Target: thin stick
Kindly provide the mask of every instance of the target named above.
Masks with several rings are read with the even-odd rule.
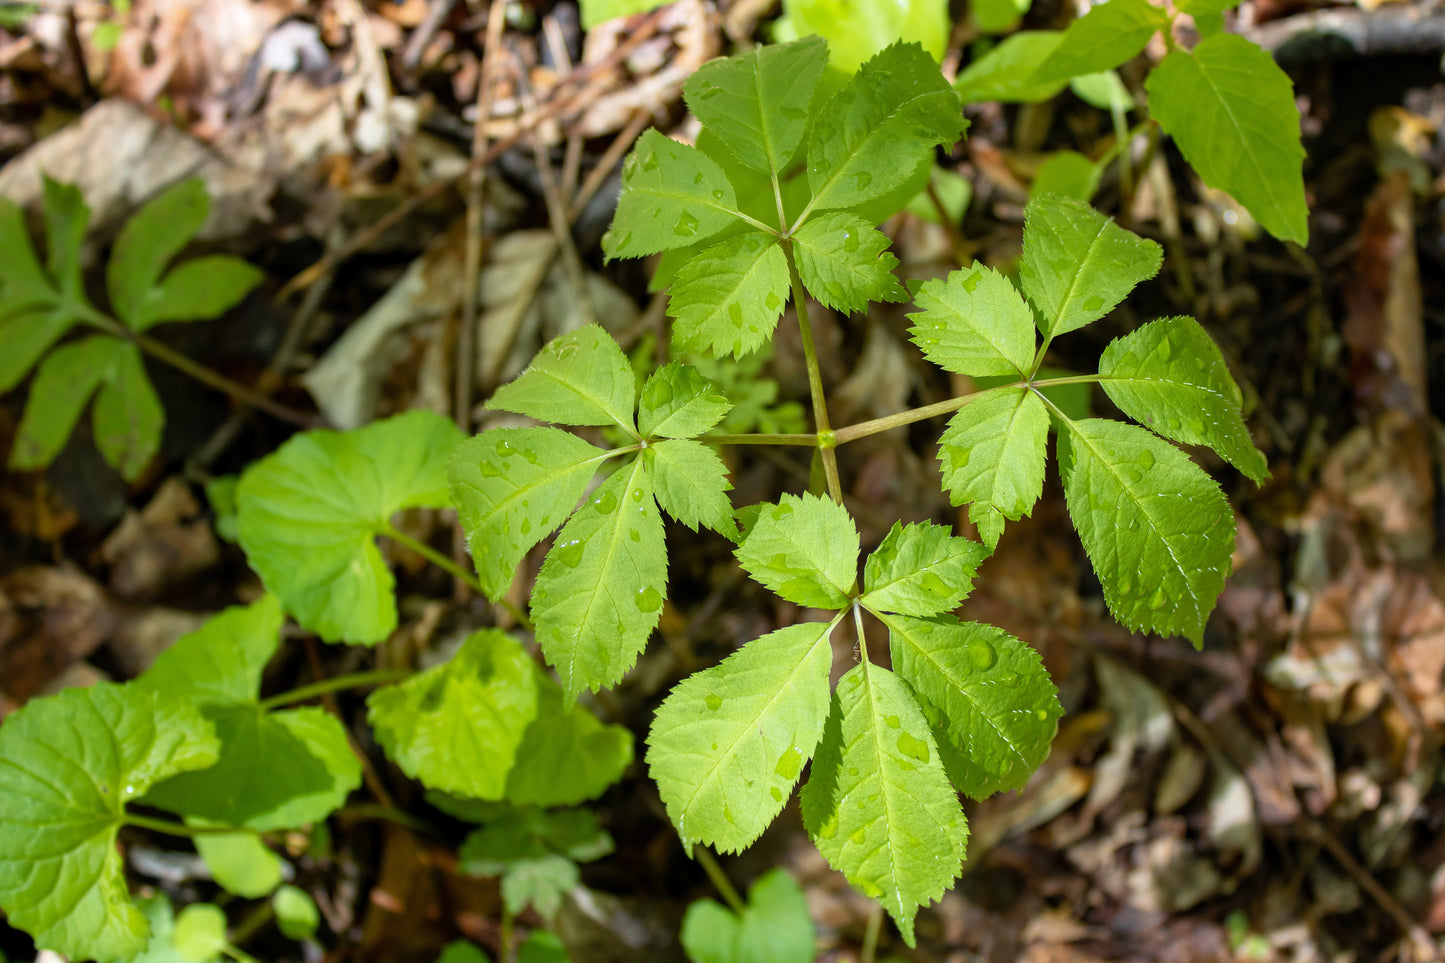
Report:
[[[304,429],[324,426],[324,421],[318,416],[305,414],[281,404],[252,389],[230,380],[160,342],[144,334],[121,331],[117,325],[117,335],[131,339],[144,352],[237,401],[265,411],[275,417]]]
[[[710,849],[705,846],[699,845],[694,847],[694,858],[700,864],[719,893],[731,909],[740,916],[745,912],[746,906],[715,858]]]
[[[581,187],[569,205],[567,222],[574,224],[586,206],[630,148],[650,119],[650,113],[643,108],[636,108],[625,129],[614,139],[597,164],[584,180]]]

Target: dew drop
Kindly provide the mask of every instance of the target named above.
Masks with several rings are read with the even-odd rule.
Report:
[[[996,652],[991,644],[981,641],[976,641],[969,644],[966,649],[966,654],[970,661],[976,668],[981,670],[990,668],[996,660]]]
[[[484,477],[491,478],[500,477],[502,474],[500,468],[490,461],[485,460],[479,463],[479,473]]]
[[[769,293],[765,299],[765,303],[768,309],[772,311],[782,311],[782,299],[775,293]]]
[[[778,776],[790,782],[796,779],[801,768],[803,758],[801,750],[796,746],[792,746],[779,757],[775,766],[775,771]]]
[[[714,189],[712,192],[715,201],[722,202],[725,198],[725,192],[720,189]]]
[[[855,190],[865,190],[871,183],[872,178],[870,173],[866,172],[857,172],[854,176]]]
[[[631,492],[631,497],[634,502],[642,502],[644,495],[642,489],[638,488],[634,488]]]
[[[715,694],[708,694],[705,699],[705,704],[708,709],[712,711],[717,711],[722,706],[723,702],[722,698]]]
[[[641,162],[642,166],[642,170],[648,172],[656,170],[658,166],[658,160],[655,153],[649,152],[643,157]]]
[[[1048,719],[1048,712],[1042,708],[1036,708],[1034,711],[1035,718],[1040,722],[1046,722]]]
[[[584,545],[581,540],[573,540],[565,544],[556,546],[551,554],[556,557],[559,563],[566,566],[575,568],[582,558]]]
[[[818,837],[821,839],[831,839],[836,835],[838,827],[838,818],[836,813],[818,830]]]
[[[849,232],[844,234],[843,249],[847,253],[857,252],[859,245],[859,241],[857,237],[854,233]]]
[[[699,224],[698,219],[690,213],[683,211],[680,216],[674,227],[674,231],[677,236],[690,237],[695,235]]]
[[[861,827],[850,835],[850,841],[854,844],[860,845],[866,840],[866,827]]]
[[[808,115],[804,109],[793,106],[784,106],[780,108],[780,112],[786,119],[795,121],[806,120]]]
[[[524,518],[520,526],[521,533],[525,535],[530,532],[532,525],[530,519],[526,519]]]
[[[635,598],[636,606],[640,612],[648,613],[656,611],[662,605],[662,595],[654,588],[649,586],[639,590]]]
[[[1096,295],[1088,297],[1084,300],[1082,305],[1085,311],[1092,312],[1098,311],[1103,308],[1105,302],[1102,297]]]
[[[885,723],[891,728],[896,729],[900,728],[901,723],[899,719],[896,715],[891,715],[885,718]]]
[[[781,802],[783,798],[781,790],[778,787],[774,786],[770,788],[771,794],[775,801]]]
[[[897,744],[899,752],[920,762],[926,763],[931,759],[927,743],[903,731],[898,737]]]
[[[975,271],[963,279],[962,285],[966,293],[973,293],[981,282],[983,276],[980,271]]]
[[[1168,596],[1163,586],[1160,586],[1148,600],[1148,605],[1151,610],[1157,611],[1163,608],[1168,601]]]
[[[697,172],[694,176],[694,184],[699,185],[703,183],[704,179],[704,174],[701,172]]]
[[[609,514],[615,510],[617,505],[617,499],[615,494],[611,491],[606,491],[597,496],[593,501],[593,505],[597,512],[604,515]]]

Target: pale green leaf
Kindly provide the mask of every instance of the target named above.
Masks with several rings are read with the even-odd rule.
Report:
[[[616,425],[634,434],[635,378],[627,359],[614,339],[601,326],[592,324],[552,340],[535,356],[527,369],[510,383],[499,388],[487,403],[487,408],[511,411],[541,420],[571,425]]]
[[[263,272],[245,261],[228,255],[209,255],[190,260],[170,271],[158,285],[147,290],[135,313],[126,323],[134,330],[142,331],[162,322],[204,320],[218,317],[241,302],[247,294],[264,279]]]
[[[1063,41],[1064,31],[1021,31],[1006,38],[960,73],[953,86],[965,104],[992,101],[1033,103],[1047,100],[1059,93],[1067,83],[1063,80],[1041,83],[1032,78],[1036,69],[1054,55]]]
[[[519,949],[517,955],[517,963],[571,963],[571,959],[564,943],[557,934],[545,929],[534,929]]]
[[[257,700],[265,667],[277,649],[284,616],[276,596],[268,594],[250,605],[228,607],[160,653],[150,667],[134,682],[136,686],[181,696],[198,705],[229,705],[253,703]]]
[[[921,158],[928,157],[936,146],[952,146],[966,130],[959,98],[944,80],[934,59],[918,44],[899,42],[887,47],[862,66],[853,80],[827,103],[814,122],[807,141],[808,181],[814,195],[810,206],[817,211],[854,207],[905,183]]]
[[[55,459],[93,393],[97,393],[92,422],[97,446],[105,458],[129,481],[139,476],[158,450],[164,412],[146,373],[137,346],[109,335],[94,335],[53,350],[42,362],[33,383],[11,457],[11,466],[23,470],[43,467]]]
[[[793,624],[751,641],[718,665],[695,673],[674,687],[655,715],[648,739],[647,765],[685,849],[698,841],[730,853],[749,847],[781,811],[821,736],[828,709],[831,648],[828,639],[835,621]]]
[[[574,509],[607,453],[567,432],[549,427],[491,429],[461,443],[452,452],[448,467],[451,498],[468,541],[479,580],[488,597],[495,599],[505,595],[526,552],[560,525]]]
[[[238,537],[251,566],[297,621],[326,640],[373,644],[389,636],[397,621],[392,578],[373,539],[390,531],[390,517],[405,508],[447,506],[446,463],[451,451],[463,438],[451,420],[420,409],[344,433],[320,429],[293,436],[274,453],[249,466],[237,486]]]
[[[649,11],[663,5],[666,0],[580,0],[582,28],[589,30],[606,21],[620,17],[628,16]]]
[[[5,270],[0,275],[0,323],[17,314],[55,305],[59,296],[51,280],[40,266],[27,228],[23,211],[7,198],[0,197],[0,263],[5,263]],[[7,388],[4,378],[0,378],[0,390]],[[4,343],[11,344],[7,337]],[[0,371],[9,369],[1,366]]]
[[[293,885],[283,885],[274,894],[271,902],[276,918],[278,929],[289,939],[300,941],[313,939],[320,922],[319,910],[314,900],[304,891]]]
[[[1031,200],[1025,210],[1025,224],[1020,281],[1021,289],[1038,313],[1037,324],[1047,338],[1080,328],[1110,312],[1137,284],[1156,275],[1163,260],[1160,245],[1127,231],[1082,202],[1054,195],[1044,195]]]
[[[793,248],[801,280],[810,294],[827,307],[846,312],[864,311],[871,301],[907,301],[907,292],[892,272],[899,260],[887,250],[892,241],[855,213],[833,213],[809,219],[793,236]]]
[[[88,689],[70,688],[55,696],[33,700],[0,724],[0,891],[0,905],[12,925],[31,933],[37,945],[80,960],[125,961],[146,947],[147,920],[129,899],[116,834],[125,817],[124,804],[169,775],[214,764],[219,744],[199,710],[169,695],[104,683]]]
[[[1104,390],[1126,415],[1165,437],[1182,443],[1208,445],[1258,484],[1269,476],[1265,456],[1254,446],[1240,413],[1241,395],[1216,344],[1194,319],[1182,316],[1154,321],[1110,343],[1102,356],[1099,369]]]
[[[1070,515],[1099,578],[1110,612],[1130,630],[1183,635],[1201,647],[1204,627],[1229,571],[1234,544],[1234,517],[1219,487],[1181,451],[1142,428],[1110,420],[1090,419],[1065,423],[1058,436],[1059,462]]]
[[[907,945],[914,946],[913,920],[918,906],[941,896],[959,873],[967,837],[967,824],[957,797],[940,762],[930,726],[912,693],[892,672],[864,662],[840,678],[809,780],[800,795],[804,825],[827,861],[865,894],[880,901],[897,923]]]
[[[858,532],[847,509],[829,499],[807,494],[800,497],[785,493],[777,504],[763,504],[736,553],[739,563],[753,578],[783,598],[803,606],[833,609],[845,609],[854,591],[860,542]]]
[[[645,457],[649,460],[653,485],[659,505],[667,514],[694,530],[701,524],[730,538],[736,539],[737,529],[732,517],[733,507],[726,493],[732,488],[725,463],[713,448],[695,440],[673,439],[651,444]]]
[[[873,612],[897,612],[920,617],[935,615],[955,609],[970,592],[977,567],[988,554],[983,546],[968,539],[955,536],[945,527],[930,523],[904,524],[896,523],[878,547],[866,559],[864,574],[864,594],[859,601]]]
[[[1202,17],[1217,16],[1237,6],[1240,0],[1179,0],[1177,6],[1180,11],[1189,14],[1197,19]]]
[[[926,188],[914,196],[907,206],[909,212],[927,221],[937,224],[960,224],[973,198],[972,182],[959,173],[933,165]]]
[[[546,918],[552,917],[560,907],[562,897],[579,883],[578,862],[590,861],[611,853],[614,845],[609,833],[601,829],[592,813],[581,809],[550,813],[528,807],[504,812],[484,826],[468,835],[458,854],[461,872],[482,877],[500,876],[503,899],[509,911],[517,915],[530,905]]]
[[[259,898],[272,892],[282,881],[284,873],[283,862],[257,834],[246,832],[232,833],[204,833],[193,838],[198,854],[202,857],[215,882],[229,893],[247,898]]]
[[[52,180],[49,176],[42,174],[43,212],[47,250],[46,267],[48,274],[57,287],[62,305],[88,305],[84,292],[82,272],[81,251],[91,212],[78,188]]]
[[[491,963],[491,958],[477,946],[464,940],[454,940],[444,948],[436,963]],[[583,0],[584,11],[590,6],[604,6],[621,5],[630,0]],[[655,0],[645,0],[647,5],[651,6]]]
[[[811,34],[819,35],[827,41],[830,52],[829,72],[839,84],[853,75],[862,64],[895,40],[917,41],[936,61],[944,56],[950,31],[948,4],[942,0],[912,0],[904,4],[890,0],[783,0],[784,16],[773,26],[777,40],[784,41]]]
[[[749,887],[746,908],[740,917],[713,900],[697,900],[690,904],[683,920],[680,940],[692,963],[812,963],[815,958],[815,932],[803,891],[783,869],[771,869]]]
[[[761,171],[782,172],[796,152],[807,126],[809,105],[829,54],[827,44],[815,36],[789,44],[756,46],[750,51],[729,58],[710,61],[691,75],[684,87],[684,96],[692,113],[718,136],[743,164]]]
[[[980,32],[987,34],[1002,34],[1013,30],[1031,6],[1031,0],[975,0],[968,5],[969,16]]]
[[[376,690],[368,698],[368,720],[387,755],[407,774],[433,789],[481,799],[501,799],[525,733],[538,712],[535,667],[521,646],[499,630],[474,632],[448,662],[420,673],[399,684]]]
[[[991,517],[993,512],[1012,521],[1029,514],[1042,493],[1049,422],[1048,409],[1033,391],[1026,389],[1002,389],[980,395],[955,414],[938,442],[944,489],[948,490],[953,505],[971,504],[970,519],[980,526],[985,545],[995,546],[999,521]],[[981,529],[986,523],[991,526],[989,534]]]
[[[640,432],[644,438],[692,438],[713,428],[725,417],[732,406],[719,385],[706,378],[694,367],[678,362],[672,362],[653,372],[646,381],[640,394],[638,419]]]
[[[536,717],[526,730],[515,755],[522,762],[509,770],[504,797],[514,805],[556,806],[575,805],[600,795],[623,775],[633,758],[633,734],[622,726],[601,723],[591,711],[576,703],[567,704],[557,683],[547,674],[534,665],[537,699]]]
[[[171,938],[173,946],[182,957],[197,963],[216,959],[228,946],[226,936],[227,920],[223,911],[213,904],[197,903],[186,906],[176,918]]]
[[[1101,110],[1115,110],[1126,111],[1135,107],[1133,95],[1124,84],[1117,71],[1108,70],[1099,72],[1077,76],[1070,80],[1069,85],[1072,92],[1086,103]]]
[[[1038,168],[1030,188],[1030,198],[1046,194],[1055,194],[1085,202],[1089,201],[1097,189],[1102,170],[1098,164],[1078,152],[1067,150],[1052,152]]]
[[[737,221],[737,199],[731,184],[717,163],[696,149],[673,140],[651,128],[643,133],[623,166],[623,186],[611,227],[602,242],[607,258],[632,258],[693,244],[724,229]]]
[[[944,754],[953,785],[971,798],[982,799],[998,791],[1019,790],[1047,756],[1062,712],[1054,685],[1035,650],[1003,630],[989,625],[950,618],[923,619],[884,614],[881,618],[890,629],[890,650],[894,671],[912,687],[940,741],[946,741],[955,752]]]
[[[146,303],[166,266],[189,242],[204,224],[209,212],[210,200],[203,180],[196,178],[176,183],[145,204],[123,226],[116,240],[107,268],[107,287],[111,306],[117,317],[134,330],[142,330],[146,313]]]
[[[659,619],[666,590],[667,568],[663,525],[642,458],[612,475],[562,528],[538,575],[531,599],[536,636],[549,664],[555,667],[569,701],[584,688],[597,689],[615,684],[631,668]]]
[[[1165,10],[1145,0],[1109,0],[1091,8],[1089,12],[1069,25],[1057,50],[1039,66],[1031,81],[1046,84],[1113,69],[1131,60],[1141,52],[1154,33],[1168,25],[1169,17]]]
[[[128,963],[198,963],[178,953],[174,945],[175,915],[169,900],[164,894],[158,894],[136,901],[149,926],[150,935],[143,952],[129,959]]]
[[[700,252],[679,271],[669,294],[668,313],[675,319],[673,336],[681,348],[716,357],[730,353],[738,359],[768,343],[789,296],[789,277],[786,258],[775,237],[754,230],[722,241]]]
[[[1233,34],[1218,34],[1201,41],[1192,51],[1174,50],[1150,74],[1145,84],[1151,115],[1175,141],[1185,158],[1207,184],[1228,193],[1246,207],[1262,227],[1279,238],[1305,244],[1308,239],[1308,212],[1302,175],[1303,147],[1301,142],[1299,113],[1290,79],[1268,53],[1249,40]]]
[[[929,279],[917,290],[914,301],[923,311],[908,316],[913,325],[909,334],[930,361],[948,370],[972,376],[1013,375],[1023,379],[1032,365],[1036,342],[1033,313],[1007,277],[978,263],[973,268],[954,271],[945,279]]]

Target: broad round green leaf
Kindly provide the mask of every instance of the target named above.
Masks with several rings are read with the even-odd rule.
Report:
[[[749,887],[746,907],[740,917],[712,900],[697,900],[690,904],[684,917],[680,940],[693,963],[813,963],[815,956],[815,931],[804,895],[796,882],[783,869],[771,869]]]
[[[316,430],[297,435],[245,471],[237,487],[238,538],[254,570],[300,624],[327,640],[374,644],[389,635],[397,621],[392,578],[373,539],[390,530],[390,517],[404,508],[447,506],[446,462],[453,448],[463,439],[453,422],[429,411],[414,411],[349,432]]]
[[[1301,142],[1299,114],[1290,79],[1267,52],[1249,40],[1233,34],[1218,34],[1201,41],[1192,51],[1174,50],[1152,71],[1145,84],[1151,114],[1178,145],[1185,158],[1207,184],[1232,195],[1274,236],[1304,245],[1308,240],[1308,213],[1302,173],[1305,152]]]
[[[1157,320],[1111,342],[1102,356],[1099,369],[1105,392],[1127,415],[1160,435],[1182,443],[1208,445],[1258,484],[1269,475],[1263,454],[1255,447],[1240,413],[1242,396],[1217,345],[1194,319],[1183,316]]]
[[[260,898],[274,891],[282,881],[285,872],[283,862],[257,834],[246,832],[232,834],[208,833],[195,837],[194,842],[198,853],[203,859],[215,882],[229,893],[247,898]]]
[[[537,700],[536,716],[527,728],[515,753],[519,762],[508,773],[504,798],[515,806],[571,806],[596,797],[621,778],[633,759],[633,734],[622,726],[602,723],[590,710],[575,702],[567,702],[555,680],[534,665]]]
[[[194,707],[165,694],[104,683],[89,689],[68,689],[55,696],[33,700],[0,724],[0,877],[0,904],[11,924],[30,933],[38,945],[74,958],[125,961],[145,948],[148,923],[128,897],[116,835],[125,817],[124,804],[169,775],[214,764],[219,746],[210,725]]]
[[[880,901],[897,923],[907,944],[914,946],[913,920],[918,906],[941,896],[959,873],[967,837],[967,823],[957,797],[942,766],[930,726],[909,688],[890,671],[865,662],[850,670],[840,679],[809,779],[800,796],[805,827],[829,863],[865,894]]]
[[[688,851],[696,841],[729,852],[745,849],[765,830],[783,807],[820,738],[827,713],[832,652],[828,640],[834,621],[790,625],[748,643],[717,666],[694,673],[675,687],[657,711],[648,739],[647,764],[671,819]]]

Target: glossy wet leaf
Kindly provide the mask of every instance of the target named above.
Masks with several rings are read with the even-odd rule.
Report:
[[[488,408],[516,412],[539,420],[571,425],[615,425],[634,433],[635,377],[620,347],[604,329],[594,323],[550,341],[534,358],[526,370],[513,381],[497,390],[487,404]]]
[[[1093,7],[1084,15],[1069,25],[1057,50],[1039,66],[1032,79],[1036,83],[1049,83],[1113,69],[1131,60],[1141,52],[1154,33],[1168,25],[1169,19],[1165,10],[1145,0],[1109,0]]]
[[[733,507],[727,493],[732,488],[725,463],[714,448],[694,440],[670,439],[651,445],[646,456],[649,460],[652,480],[659,506],[670,516],[696,531],[700,524],[731,538],[736,538],[737,530],[732,518]]]
[[[970,518],[979,526],[984,542],[992,548],[1001,529],[1001,519],[1015,520],[1029,514],[1041,495],[1044,478],[1049,417],[1047,408],[1037,395],[1026,389],[1000,389],[977,397],[955,414],[938,443],[944,488],[955,506],[970,505]]]
[[[537,577],[531,600],[537,639],[548,662],[556,669],[569,701],[581,691],[614,685],[631,668],[660,618],[666,591],[667,569],[663,525],[643,458],[611,475],[562,528]]]
[[[890,671],[865,663],[850,670],[839,681],[822,740],[800,800],[805,828],[829,863],[866,895],[879,900],[896,922],[907,944],[914,946],[913,922],[918,906],[939,898],[959,873],[967,837],[967,824],[957,797],[942,766],[929,724],[909,688]]]
[[[943,617],[924,619],[898,615],[882,615],[890,633],[890,650],[894,671],[915,691],[940,743],[946,741],[954,751],[943,756],[954,786],[969,797],[982,800],[995,792],[1020,789],[1047,756],[1063,712],[1055,688],[1037,653],[1031,647],[995,626]]]
[[[1030,201],[1025,211],[1025,228],[1020,280],[1022,291],[1037,311],[1039,330],[1050,338],[1084,326],[1110,312],[1139,283],[1156,275],[1162,262],[1162,250],[1156,242],[1135,236],[1081,201],[1046,194]]]
[[[803,606],[836,609],[847,607],[856,579],[856,568],[860,545],[857,529],[846,509],[828,499],[808,494],[797,496],[785,493],[776,504],[763,504],[735,554],[741,566],[758,582],[785,599]]]
[[[922,311],[908,316],[913,325],[909,334],[928,359],[947,370],[972,376],[1013,375],[1023,379],[1033,363],[1036,343],[1033,312],[1007,277],[991,269],[977,264],[973,268],[954,271],[945,279],[931,279],[923,283],[913,298]]]
[[[1033,103],[1050,99],[1065,87],[1067,80],[1041,82],[1034,79],[1035,71],[1055,54],[1063,41],[1064,31],[1021,31],[1011,35],[959,73],[953,86],[965,104],[992,101]]]
[[[685,849],[697,842],[728,852],[740,851],[750,845],[780,812],[819,740],[828,709],[831,623],[814,622],[791,625],[753,640],[716,666],[696,672],[674,687],[655,715],[648,739],[647,764]]]
[[[296,435],[269,456],[250,465],[237,486],[238,537],[252,567],[298,623],[329,641],[375,644],[391,633],[397,622],[393,580],[374,539],[390,530],[391,516],[410,507],[445,507],[448,503],[446,468],[449,454],[463,439],[454,423],[432,412],[417,410],[347,432],[315,430]]]
[[[1184,635],[1200,648],[1205,624],[1229,573],[1234,543],[1234,517],[1218,485],[1178,449],[1144,429],[1115,421],[1091,419],[1067,422],[1059,433],[1059,461],[1069,512],[1103,588],[1105,599],[1115,618],[1132,631],[1153,631],[1165,635]]]
[[[697,900],[690,904],[684,917],[680,939],[692,963],[811,963],[815,958],[815,931],[806,900],[798,884],[783,869],[772,869],[757,879],[748,890],[746,906],[741,916],[710,899]]]
[[[217,760],[218,744],[211,727],[196,708],[170,695],[103,683],[87,689],[73,688],[54,696],[34,699],[0,724],[0,868],[0,905],[11,924],[32,934],[37,945],[75,958],[121,962],[143,951],[147,940],[147,921],[129,897],[116,835],[125,817],[125,804],[143,794],[153,783],[179,772],[211,766]]]
[[[823,305],[845,312],[864,311],[870,302],[905,301],[908,294],[892,272],[899,260],[887,251],[892,241],[857,214],[834,213],[811,218],[793,235],[793,248],[800,277],[807,291]]]
[[[712,429],[725,417],[732,406],[720,386],[706,378],[695,367],[677,362],[672,362],[654,371],[643,386],[639,401],[639,429],[644,438],[690,438]]]
[[[1156,320],[1110,343],[1101,359],[1099,368],[1105,393],[1130,417],[1164,437],[1187,444],[1208,445],[1259,484],[1269,475],[1265,457],[1254,445],[1239,411],[1243,399],[1218,347],[1199,324],[1188,316]]]
[[[651,129],[643,133],[623,166],[623,187],[610,230],[602,241],[607,258],[631,258],[695,244],[736,222],[737,199],[733,187],[717,163],[697,150]]]
[[[481,586],[491,599],[501,598],[511,586],[517,568],[528,551],[558,527],[574,509],[607,454],[567,431],[548,427],[491,429],[463,442],[451,453],[447,470],[451,497],[468,542]]]
[[[1151,72],[1145,84],[1151,114],[1176,142],[1184,157],[1206,183],[1229,194],[1245,206],[1263,228],[1279,238],[1305,245],[1309,235],[1308,212],[1301,169],[1305,152],[1301,142],[1299,114],[1291,81],[1269,53],[1245,38],[1232,34],[1218,34],[1201,41],[1192,51],[1174,50]]]
[[[961,138],[967,126],[958,97],[942,77],[936,62],[919,44],[897,42],[886,48],[863,65],[850,83],[827,103],[814,122],[807,144],[808,181],[814,196],[810,206],[819,211],[854,207],[903,184],[921,159],[939,145],[949,147]]]
[[[789,278],[785,256],[775,237],[756,230],[724,240],[698,254],[679,271],[669,294],[668,311],[674,319],[673,334],[680,347],[716,358],[729,354],[739,359],[768,343],[789,296]]]
[[[945,527],[930,523],[904,524],[898,521],[867,559],[864,571],[864,592],[859,601],[873,612],[896,612],[916,616],[930,616],[955,609],[969,593],[979,565],[988,554],[984,546],[965,538],[955,536]]]
[[[711,129],[743,164],[761,171],[782,172],[795,154],[806,129],[812,97],[828,57],[828,45],[819,37],[808,37],[790,44],[754,46],[752,50],[729,58],[713,60],[699,68],[684,85],[684,95],[691,111],[705,126]]]

